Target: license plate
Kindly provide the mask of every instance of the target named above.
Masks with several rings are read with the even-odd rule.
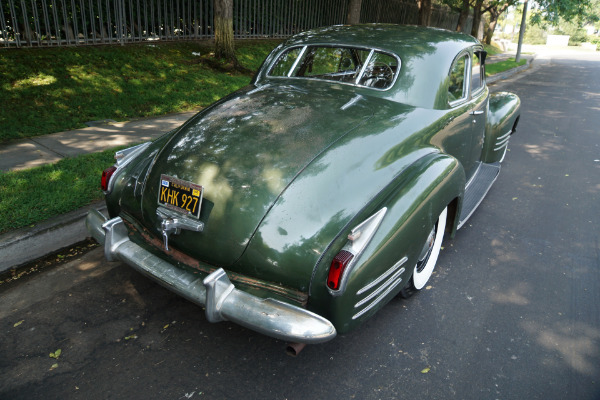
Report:
[[[158,204],[196,218],[199,218],[200,211],[203,193],[203,187],[193,183],[165,175],[161,175],[158,197]]]

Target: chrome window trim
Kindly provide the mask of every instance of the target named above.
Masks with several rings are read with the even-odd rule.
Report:
[[[314,43],[304,45],[293,45],[289,47],[285,47],[274,57],[274,61],[267,66],[263,66],[264,73],[260,73],[263,79],[287,79],[302,80],[326,82],[363,88],[384,92],[393,88],[400,74],[402,66],[401,58],[396,54],[384,49],[373,47],[360,46],[348,44]],[[357,79],[353,82],[342,82],[326,79],[299,77],[291,76],[297,65],[308,47],[330,47],[356,49],[370,51],[369,55],[363,65]],[[358,84],[368,62],[371,58],[375,51],[392,57],[396,59],[398,66],[391,83],[388,87],[383,89],[366,86]],[[286,52],[302,46],[301,52],[286,76],[276,76],[269,74],[282,55]]]
[[[470,100],[470,89],[471,69],[472,59],[470,54],[468,50],[464,50],[457,55],[453,61],[450,68],[448,72],[449,77],[453,68],[456,64],[463,56],[467,58],[465,65],[464,79],[463,86],[463,96],[459,99],[452,101],[447,102],[451,108],[453,108],[466,102]]]
[[[374,51],[372,48],[371,50],[365,61],[362,66],[360,71],[356,79],[355,80],[354,84],[358,86],[362,86],[363,85],[359,85],[359,83],[365,72],[367,67],[369,64],[374,53]]]
[[[485,70],[484,65],[481,61],[481,58],[478,54],[478,57],[480,61],[481,86],[477,89],[471,93],[471,97],[475,97],[481,94],[485,88],[486,87],[485,74]],[[479,47],[473,49],[473,54],[479,53],[484,51],[484,49]],[[472,78],[472,65],[471,67],[471,77],[470,82]]]
[[[292,76],[291,75],[296,68],[299,62],[302,58],[308,46],[304,46],[300,52],[300,53],[297,58],[288,72],[287,76],[288,78]],[[279,58],[277,58],[275,63],[272,66],[270,70],[274,67]],[[284,53],[280,53],[280,55],[278,56],[280,56]]]

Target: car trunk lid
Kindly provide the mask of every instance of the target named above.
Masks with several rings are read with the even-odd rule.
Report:
[[[144,225],[161,236],[161,220],[156,213],[162,177],[166,176],[203,186],[200,220],[205,224],[202,233],[185,229],[169,236],[169,245],[201,261],[223,267],[231,266],[242,254],[261,221],[285,188],[317,155],[341,137],[370,118],[372,113],[360,96],[345,88],[311,89],[310,93],[293,86],[277,86],[242,91],[196,116],[182,127],[160,151],[146,177],[141,205]],[[314,188],[314,190],[329,190],[332,188]],[[266,258],[270,249],[264,249]]]

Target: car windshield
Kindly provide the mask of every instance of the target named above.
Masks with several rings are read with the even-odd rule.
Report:
[[[283,52],[269,72],[269,76],[329,80],[379,89],[387,89],[392,85],[399,70],[399,59],[392,55],[379,51],[359,48],[324,46],[305,46],[303,47],[295,47]]]

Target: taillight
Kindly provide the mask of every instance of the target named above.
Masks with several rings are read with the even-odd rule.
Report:
[[[353,254],[345,250],[341,250],[334,258],[331,264],[327,280],[327,285],[330,289],[334,290],[338,290],[340,286],[343,276],[344,271],[354,256]]]
[[[109,183],[112,176],[117,169],[115,166],[111,166],[103,171],[102,173],[101,184],[101,188],[104,192],[108,191]]]

